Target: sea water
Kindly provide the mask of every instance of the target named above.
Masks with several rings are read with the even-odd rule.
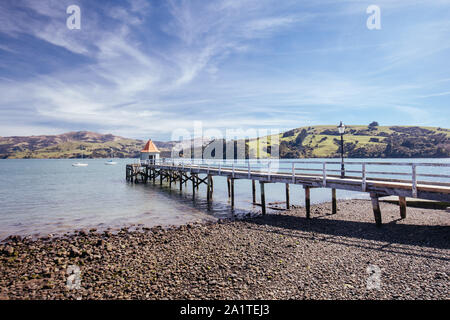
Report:
[[[214,190],[212,202],[208,204],[206,200],[206,187],[203,183],[193,199],[191,182],[180,192],[179,183],[173,184],[171,190],[165,181],[161,187],[158,183],[136,184],[125,181],[125,164],[136,162],[135,159],[115,159],[118,165],[105,165],[105,159],[84,159],[83,162],[88,163],[88,167],[72,167],[75,160],[8,159],[0,161],[0,241],[12,234],[38,236],[49,234],[60,234],[81,229],[95,228],[99,230],[110,228],[115,229],[130,225],[151,227],[156,225],[167,226],[210,220],[261,212],[261,207],[252,204],[251,180],[235,180],[235,211],[231,210],[227,192],[226,177],[214,177]],[[284,183],[266,184],[266,203],[283,202],[285,198]],[[304,189],[299,185],[290,185],[290,204],[304,206]],[[331,201],[331,189],[311,189],[311,200],[312,204]],[[427,162],[450,163],[450,159],[381,159],[375,161],[388,162]],[[368,198],[367,193],[337,190],[338,199]],[[436,174],[450,174],[448,167],[424,167],[421,171]],[[381,166],[372,170],[407,172],[411,167],[393,167]],[[288,171],[292,164],[287,160],[281,160],[279,167]],[[259,187],[257,183],[257,200],[259,203]],[[327,159],[314,159],[319,162]],[[350,161],[368,161],[354,159]]]

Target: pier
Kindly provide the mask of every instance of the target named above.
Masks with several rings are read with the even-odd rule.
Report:
[[[285,185],[286,193],[286,209],[290,209],[290,184],[302,185],[305,191],[305,201],[306,217],[310,219],[311,188],[331,188],[332,215],[337,213],[336,189],[351,191],[364,192],[370,194],[376,226],[382,226],[382,216],[379,201],[380,197],[391,196],[399,196],[400,218],[404,220],[407,216],[407,208],[406,197],[446,202],[450,202],[450,175],[422,172],[418,169],[437,168],[444,170],[450,168],[450,164],[440,163],[373,162],[345,162],[347,169],[344,173],[339,167],[342,162],[332,161],[308,161],[294,160],[288,163],[275,160],[242,160],[228,161],[185,159],[180,159],[162,159],[142,161],[126,165],[126,181],[137,183],[145,183],[150,182],[162,184],[166,180],[170,187],[177,184],[180,191],[187,187],[189,181],[194,197],[201,184],[206,184],[206,197],[208,202],[212,201],[212,196],[214,189],[214,177],[218,176],[227,177],[227,187],[232,209],[234,209],[235,201],[234,191],[235,179],[247,179],[252,181],[252,201],[256,205],[256,180],[259,184],[262,215],[266,215],[265,184],[270,183],[281,183]],[[387,172],[375,168],[380,166],[388,168]],[[402,169],[393,172],[393,168]]]

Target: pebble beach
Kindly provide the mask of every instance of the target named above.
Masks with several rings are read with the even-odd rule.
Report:
[[[69,235],[43,238],[35,240],[13,236],[0,244],[0,299],[434,299],[450,299],[450,213],[444,209],[408,208],[407,218],[401,221],[397,204],[381,203],[383,226],[379,229],[374,224],[371,202],[363,200],[338,201],[338,213],[330,216],[331,204],[327,203],[311,206],[312,219],[306,219],[304,207],[246,219],[191,224],[168,228],[159,227],[130,229],[124,228],[118,232],[90,230],[81,230]],[[79,287],[75,288],[68,286],[71,265],[79,269]]]

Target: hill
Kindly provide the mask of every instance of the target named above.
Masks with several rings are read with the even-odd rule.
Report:
[[[360,125],[348,126],[344,135],[345,147],[345,156],[351,158],[445,158],[450,157],[450,130],[444,128],[409,126],[380,126],[372,124],[368,126]],[[80,158],[82,155],[87,158],[108,158],[112,156],[123,158],[137,158],[146,141],[130,139],[110,134],[102,134],[85,131],[71,132],[59,135],[49,135],[22,137],[0,137],[0,158]],[[278,134],[280,158],[331,158],[340,156],[340,138],[336,126],[308,126],[294,129]],[[265,139],[259,138],[246,141],[248,154],[248,150],[256,150],[259,142],[262,146],[260,157],[267,157],[272,148],[271,143],[274,136],[270,136]],[[161,157],[170,157],[170,152],[176,142],[153,141],[161,151]],[[251,156],[255,156],[254,152],[250,152]],[[191,146],[188,141],[185,146]]]
[[[108,134],[102,134],[84,131],[78,132],[71,132],[59,135],[49,135],[22,137],[17,136],[9,137],[0,137],[0,158],[80,158],[82,155],[87,158],[108,158],[113,156],[119,158],[134,157],[138,157],[140,151],[145,144],[145,141],[125,138]],[[153,141],[162,152],[163,156],[170,154],[173,143]]]
[[[375,124],[367,126],[361,125],[347,126],[344,137],[345,156],[351,158],[443,158],[450,157],[450,130],[445,128],[409,126],[379,126]],[[317,158],[340,157],[340,136],[336,126],[311,126],[290,130],[279,135],[281,158]],[[248,142],[250,148],[256,148],[258,142],[266,145],[263,149],[267,157],[267,147],[271,149],[270,142],[272,137],[268,136],[265,143],[264,139],[255,139]]]

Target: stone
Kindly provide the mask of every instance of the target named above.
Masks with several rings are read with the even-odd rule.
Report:
[[[4,253],[9,256],[13,256],[14,254],[14,248],[11,246],[8,245],[4,247],[3,252]]]
[[[81,251],[77,248],[75,247],[71,247],[70,251],[69,253],[70,257],[77,257],[82,255]]]

